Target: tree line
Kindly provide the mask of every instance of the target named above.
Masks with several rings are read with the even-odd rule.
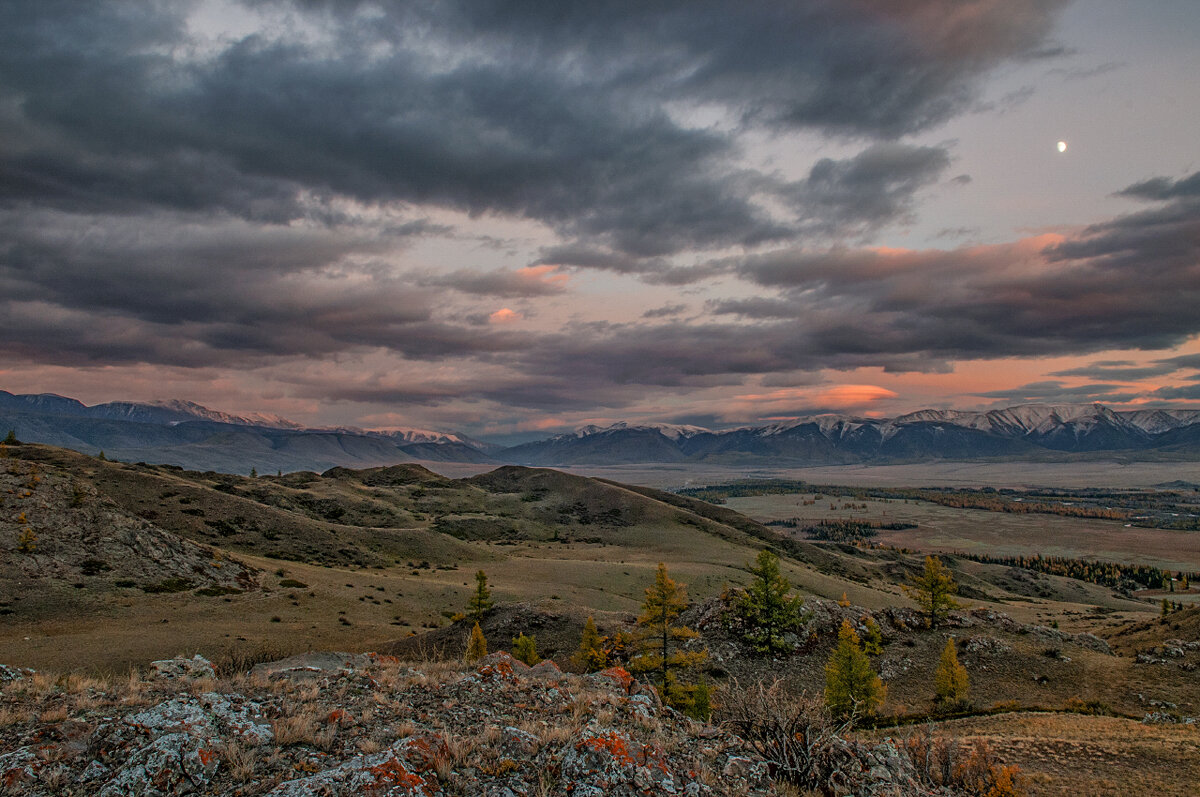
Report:
[[[955,556],[977,562],[1015,567],[1037,572],[1071,578],[1121,590],[1152,589],[1167,589],[1173,592],[1177,584],[1186,590],[1190,582],[1200,580],[1200,573],[1177,572],[1146,565],[1109,562],[1036,554],[1029,556],[1003,556],[956,552]]]
[[[645,589],[643,603],[633,631],[602,636],[589,615],[571,663],[584,672],[596,672],[615,665],[627,664],[631,673],[643,675],[654,685],[664,703],[696,718],[708,720],[712,709],[712,686],[694,675],[708,657],[708,649],[692,644],[701,634],[680,621],[680,616],[689,606],[685,585],[672,579],[664,563],[658,563],[653,584]],[[778,555],[765,548],[748,567],[752,581],[744,588],[727,589],[723,596],[728,610],[729,627],[753,656],[774,656],[789,653],[795,648],[790,636],[810,619],[801,596],[793,593],[791,585],[782,574]],[[825,665],[825,704],[832,716],[849,722],[874,715],[886,696],[886,689],[871,663],[871,657],[882,654],[884,642],[880,628],[868,613],[858,621],[863,633],[848,618],[842,621],[835,647]],[[923,573],[904,588],[917,604],[928,628],[935,629],[945,623],[950,610],[958,606],[953,596],[958,589],[949,572],[937,557],[927,556]],[[933,677],[936,705],[945,708],[963,705],[967,695],[967,673],[959,663],[951,640]],[[488,644],[479,622],[493,605],[485,571],[476,573],[476,587],[468,602],[468,612],[474,623],[467,642],[464,658],[473,663],[488,654]],[[512,640],[511,655],[531,667],[541,661],[534,636],[521,633]],[[845,595],[840,605],[850,606]]]

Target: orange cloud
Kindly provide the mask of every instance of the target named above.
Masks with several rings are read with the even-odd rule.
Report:
[[[875,385],[839,385],[816,394],[815,400],[822,404],[837,407],[853,407],[871,403],[884,399],[897,398],[899,394],[891,390]]]
[[[495,324],[500,324],[513,323],[522,320],[523,316],[519,313],[508,308],[502,308],[494,312],[489,315],[489,322]]]
[[[555,265],[537,265],[520,268],[515,272],[524,280],[562,287],[569,280],[569,275],[562,273],[555,273],[559,267]]]

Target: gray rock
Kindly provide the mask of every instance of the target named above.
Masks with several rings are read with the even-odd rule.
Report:
[[[171,679],[184,678],[192,679],[215,678],[216,674],[212,663],[197,654],[192,658],[176,658],[150,662],[156,677]]]

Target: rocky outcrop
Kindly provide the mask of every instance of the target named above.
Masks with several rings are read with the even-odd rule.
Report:
[[[468,669],[442,663],[412,667],[389,657],[366,654],[312,654],[269,665],[227,681],[212,681],[201,658],[156,661],[154,678],[105,683],[71,679],[52,680],[27,671],[1,668],[14,676],[0,684],[0,707],[12,721],[0,741],[0,793],[41,796],[159,797],[200,794],[267,795],[274,797],[500,795],[562,794],[577,797],[676,795],[683,797],[776,794],[777,763],[765,759],[747,742],[722,727],[697,723],[661,705],[655,692],[618,667],[588,676],[565,674],[548,661],[531,668],[504,653],[495,653]],[[829,786],[834,794],[918,796],[931,794],[916,781],[911,761],[890,742],[868,745],[834,738],[828,755],[838,758]]]
[[[63,469],[10,457],[0,472],[0,601],[7,601],[56,582],[103,591],[125,586],[139,587],[148,592],[176,592],[191,589],[207,589],[216,594],[257,589],[256,570],[218,550],[188,541],[124,510]]]

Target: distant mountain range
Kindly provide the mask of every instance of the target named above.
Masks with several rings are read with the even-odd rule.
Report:
[[[1019,460],[1120,453],[1128,458],[1200,459],[1200,410],[1164,409],[1117,411],[1102,405],[1024,405],[984,412],[923,410],[888,419],[819,415],[771,425],[718,430],[686,425],[618,423],[607,427],[585,426],[571,433],[507,448],[461,434],[415,429],[367,430],[352,427],[310,428],[275,415],[221,413],[188,401],[116,402],[88,406],[76,400],[52,394],[20,395],[0,391],[0,432],[13,428],[21,440],[57,445],[116,459],[178,465],[191,469],[232,472],[322,470],[335,466],[365,467],[417,461],[564,466],[690,462],[711,464],[788,466],[992,458]]]
[[[1189,458],[1200,456],[1200,410],[1152,410],[1116,411],[1099,404],[1080,405],[1025,405],[984,412],[923,410],[894,418],[874,419],[835,415],[820,415],[777,424],[714,431],[695,426],[618,424],[603,428],[590,426],[571,433],[506,449],[497,455],[517,464],[542,465],[626,464],[652,462],[698,462],[718,464],[838,464],[998,457],[1018,459],[1052,454],[1120,451],[1135,456],[1152,451],[1159,455]]]
[[[178,465],[190,469],[241,473],[310,470],[322,471],[335,466],[368,467],[418,461],[497,463],[487,453],[503,448],[458,434],[444,434],[420,429],[366,430],[354,428],[308,428],[279,416],[259,414],[236,415],[215,411],[189,401],[141,402],[114,402],[88,406],[76,400],[52,394],[20,395],[0,391],[0,428],[14,430],[20,440],[66,447],[94,455],[102,450],[109,459]]]

